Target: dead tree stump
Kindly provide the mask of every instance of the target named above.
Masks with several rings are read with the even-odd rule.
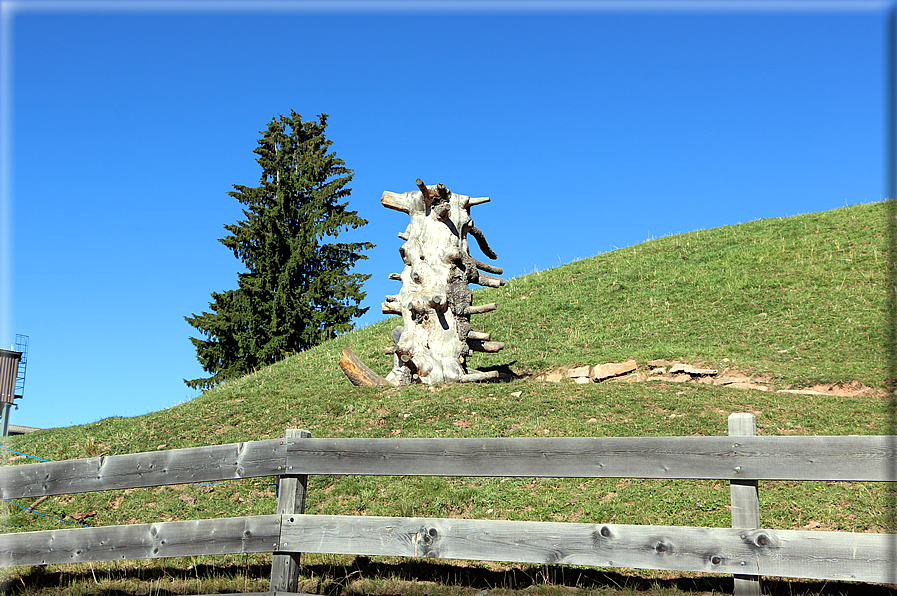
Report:
[[[469,212],[472,206],[488,202],[489,198],[475,198],[450,192],[443,184],[427,186],[417,178],[418,190],[402,193],[384,192],[380,202],[386,207],[410,215],[410,223],[399,237],[405,241],[399,250],[405,265],[401,274],[391,273],[390,279],[400,280],[403,286],[397,295],[387,296],[382,306],[384,314],[401,314],[404,324],[393,331],[393,369],[385,379],[392,384],[463,382],[498,377],[498,371],[482,373],[466,366],[471,351],[496,352],[504,347],[504,343],[491,341],[489,334],[471,330],[470,315],[496,310],[495,303],[472,307],[471,283],[489,287],[505,285],[501,268],[483,263],[470,256],[468,248],[468,234],[474,237],[483,253],[491,259],[497,258],[481,231],[473,223]]]

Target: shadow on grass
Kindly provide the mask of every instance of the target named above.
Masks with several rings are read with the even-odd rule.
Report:
[[[598,569],[563,566],[515,566],[509,569],[495,570],[477,563],[459,564],[410,559],[395,562],[358,556],[351,565],[314,564],[302,566],[300,570],[301,591],[329,595],[358,594],[357,582],[363,580],[373,587],[381,580],[386,584],[374,589],[379,596],[405,596],[395,584],[405,582],[427,582],[456,589],[460,593],[500,591],[505,594],[517,591],[530,593],[541,587],[556,587],[574,594],[576,589],[600,592],[628,591],[655,594],[732,594],[733,577],[708,575],[696,577],[654,578]],[[199,564],[188,569],[162,566],[152,568],[64,571],[48,570],[43,567],[33,567],[18,579],[0,581],[0,593],[11,595],[37,592],[46,589],[48,593],[66,593],[66,586],[79,585],[78,593],[102,596],[131,596],[150,593],[154,596],[173,596],[184,592],[166,588],[162,582],[176,582],[202,578],[216,581],[215,592],[228,592],[239,589],[244,580],[264,580],[270,577],[270,564],[239,564],[215,565]],[[763,579],[763,593],[772,596],[832,596],[836,595],[897,596],[897,589],[888,586],[835,582]],[[226,578],[233,578],[234,586],[227,586]],[[422,590],[411,590],[419,595]]]
[[[513,367],[517,362],[516,360],[509,363],[497,365],[475,367],[477,371],[486,372],[498,371],[500,375],[498,378],[488,379],[480,382],[487,383],[506,383],[511,381],[523,379],[532,376],[530,372],[515,371]]]

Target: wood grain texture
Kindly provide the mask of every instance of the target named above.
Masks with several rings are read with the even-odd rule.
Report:
[[[506,281],[482,272],[469,253],[468,234],[474,238],[484,254],[493,259],[497,256],[489,246],[481,230],[474,225],[470,215],[470,197],[449,190],[444,184],[427,185],[419,177],[415,182],[418,190],[401,194],[384,192],[381,202],[386,207],[406,212],[410,218],[401,236],[405,241],[399,249],[404,265],[401,275],[402,287],[397,295],[388,297],[381,307],[384,314],[401,314],[403,319],[402,331],[395,340],[393,367],[384,380],[395,385],[418,383],[427,384],[459,382],[468,372],[466,358],[470,350],[497,352],[503,344],[499,342],[466,341],[469,328],[470,283],[499,288]]]
[[[187,483],[218,481],[283,474],[285,463],[286,444],[282,439],[270,440],[82,459],[4,467],[0,468],[0,498],[6,499]]]
[[[303,514],[305,509],[307,486],[308,479],[307,475],[283,475],[278,478],[278,487],[277,514]],[[270,585],[271,591],[295,592],[298,586],[299,566],[301,562],[301,553],[275,554],[272,559],[272,567]],[[311,432],[303,429],[287,429],[285,433],[285,439],[288,443],[306,439],[311,437]]]
[[[756,529],[760,527],[760,518],[758,484],[757,480],[731,480],[730,485],[731,523],[732,528]],[[729,437],[750,436],[756,436],[756,417],[748,413],[733,413],[728,418]],[[733,596],[758,596],[762,595],[761,577],[742,574],[735,574]]]
[[[149,559],[169,557],[272,552],[276,549],[280,531],[281,515],[262,516],[169,522],[146,524],[84,528],[5,534],[0,542],[0,567],[134,559]]]
[[[473,305],[468,308],[468,314],[481,314],[494,311],[498,309],[497,303],[488,303],[486,304],[473,306]]]
[[[381,198],[381,204],[388,208],[408,213],[411,208],[411,201],[410,197],[411,193],[396,193],[388,191],[384,191]]]
[[[793,577],[798,578],[897,583],[897,535],[716,528],[419,518],[295,515],[276,515],[8,534],[0,544],[0,566],[35,565],[75,562],[262,552],[290,553],[307,552],[504,561],[544,564],[563,564]]]
[[[897,564],[893,543],[895,535],[684,527],[425,518],[400,518],[357,516],[284,515],[280,549],[306,552],[416,557],[635,568],[732,574],[746,574],[874,582],[892,582]]]
[[[341,360],[337,363],[344,373],[355,386],[367,386],[388,385],[389,383],[360,360],[349,347],[343,349]]]
[[[496,370],[492,371],[469,373],[462,376],[460,380],[461,383],[477,382],[488,379],[494,379],[500,377],[500,372]]]
[[[471,350],[482,352],[498,352],[504,348],[504,342],[490,341],[484,342],[473,339],[469,339],[467,342]]]
[[[312,474],[562,477],[678,478],[699,478],[733,480],[806,480],[897,481],[897,452],[892,436],[787,437],[655,437],[395,439],[311,439],[289,446],[287,469]]]
[[[445,439],[310,439],[287,448],[282,439],[54,462],[0,467],[0,498],[6,499],[197,482],[217,481],[291,473],[326,474],[572,477],[689,478],[745,480],[897,481],[897,449],[892,436],[860,436],[792,437],[644,437]]]

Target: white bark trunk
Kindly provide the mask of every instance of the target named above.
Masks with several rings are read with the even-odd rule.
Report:
[[[385,378],[392,384],[458,382],[467,375],[466,360],[474,343],[480,349],[483,334],[471,333],[469,318],[472,313],[489,311],[471,308],[470,282],[489,287],[500,287],[506,280],[481,273],[479,268],[495,274],[502,274],[501,268],[484,265],[470,256],[467,235],[473,234],[484,253],[492,259],[496,256],[470,218],[470,206],[487,202],[489,198],[474,198],[452,193],[442,185],[426,186],[418,179],[419,190],[403,193],[384,192],[381,202],[385,207],[408,213],[411,220],[407,228],[399,237],[405,241],[400,250],[405,266],[400,276],[402,288],[397,296],[388,296],[383,305],[384,313],[403,314],[403,328],[396,328],[393,371]]]

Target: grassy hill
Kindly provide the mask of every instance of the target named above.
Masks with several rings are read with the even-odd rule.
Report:
[[[317,437],[427,437],[725,435],[727,415],[742,410],[757,414],[759,434],[892,434],[893,406],[884,390],[888,371],[885,279],[887,203],[876,203],[781,219],[766,220],[666,237],[511,280],[507,287],[475,291],[473,303],[498,302],[499,311],[474,317],[472,326],[507,344],[500,354],[475,354],[470,363],[478,368],[507,364],[518,377],[508,382],[459,385],[353,388],[336,365],[346,345],[375,370],[386,375],[392,362],[383,352],[397,317],[366,327],[168,409],[134,418],[109,418],[89,425],[47,430],[1,441],[8,448],[53,460],[273,438],[288,428],[306,428]],[[307,510],[313,513],[438,516],[649,524],[728,526],[729,490],[725,483],[692,481],[312,477]],[[593,581],[597,572],[578,569],[579,579],[555,576],[555,570],[470,564],[461,568],[436,564],[372,563],[347,557],[307,555],[306,591],[404,593],[473,593],[491,581],[522,587],[536,583],[540,573],[554,582],[539,593],[567,593],[576,586],[602,593],[631,593],[654,581],[660,591],[726,586],[715,578],[692,579],[649,572],[615,572]],[[182,486],[53,497],[35,504],[42,517],[5,502],[4,532],[71,527],[55,519],[87,514],[84,524],[103,525],[272,513],[275,499],[272,485],[262,480],[230,486]],[[143,593],[154,580],[171,593],[224,590],[267,590],[266,558],[253,556],[7,570],[3,586],[10,593]],[[885,487],[858,483],[766,483],[761,486],[761,521],[769,527],[884,532],[895,515]],[[536,380],[537,374],[562,367],[625,360],[673,359],[751,375],[777,388],[863,384],[875,390],[852,396],[787,394],[692,384],[641,383],[557,384]],[[790,583],[786,590],[821,594],[823,586]],[[28,462],[4,451],[4,465]]]

